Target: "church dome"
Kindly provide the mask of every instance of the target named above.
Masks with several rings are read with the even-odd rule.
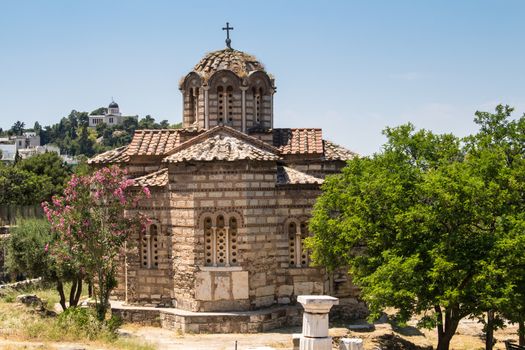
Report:
[[[248,76],[251,72],[258,71],[264,71],[264,66],[252,55],[236,50],[227,48],[222,50],[210,52],[203,57],[198,64],[194,67],[194,71],[206,79],[208,78],[216,72],[222,70],[229,70],[233,72],[238,76],[242,78]]]
[[[109,105],[108,108],[119,108],[119,106],[116,102],[112,101]]]

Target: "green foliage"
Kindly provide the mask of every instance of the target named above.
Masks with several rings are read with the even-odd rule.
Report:
[[[100,107],[96,109],[89,113],[91,115],[105,115],[107,113],[108,109],[105,107]]]
[[[155,119],[149,115],[146,115],[145,117],[140,120],[138,125],[139,127],[139,129],[156,129],[161,128],[155,123]]]
[[[21,169],[16,166],[9,166],[0,164],[0,205],[30,205],[37,204],[49,198],[54,192],[55,187],[51,178],[46,175],[37,175],[26,170]]]
[[[43,200],[49,200],[53,195],[62,193],[65,184],[71,173],[71,168],[63,162],[62,158],[55,153],[51,152],[41,154],[25,159],[20,159],[15,165],[6,165],[0,164],[0,204],[3,205],[19,206],[40,204]]]
[[[67,308],[64,287],[64,281],[72,281],[69,302],[69,307],[75,307],[78,303],[82,286],[82,274],[73,263],[60,263],[50,252],[51,247],[56,244],[58,237],[52,232],[50,223],[43,219],[27,219],[19,221],[16,227],[15,226],[5,244],[6,248],[6,268],[10,273],[17,274],[32,278],[41,277],[47,282],[55,284],[60,298],[59,301],[64,310]]]
[[[54,152],[47,152],[42,154],[38,154],[20,161],[17,165],[18,168],[32,173],[36,175],[49,178],[53,186],[53,187],[47,197],[48,198],[55,194],[61,194],[67,181],[70,177],[72,172],[70,166],[66,164],[60,156]]]
[[[53,237],[50,224],[44,219],[26,219],[19,222],[17,226],[13,228],[6,242],[6,259],[5,264],[8,271],[13,274],[22,274],[30,278],[43,277],[50,279],[56,277],[52,262],[46,249],[52,241]]]
[[[106,108],[102,107],[95,110],[90,113],[73,110],[68,116],[61,119],[59,123],[40,129],[39,133],[42,144],[52,143],[58,146],[62,153],[75,156],[80,155],[85,155],[89,157],[101,152],[117,147],[129,144],[136,129],[180,128],[181,124],[170,125],[167,120],[163,120],[158,124],[154,118],[149,115],[139,120],[133,117],[128,117],[123,119],[122,125],[117,125],[111,126],[104,123],[98,124],[96,128],[92,129],[88,128],[89,120],[89,115],[101,115],[107,112]]]
[[[116,332],[122,323],[118,318],[114,317],[108,320],[100,321],[97,317],[95,310],[87,308],[70,308],[59,314],[57,321],[57,326],[65,332],[75,334],[78,338],[92,340],[100,339],[102,334],[107,340],[115,340],[117,336]]]
[[[135,339],[124,339],[119,337],[117,331],[122,321],[114,317],[99,322],[93,309],[79,308],[69,309],[55,317],[36,312],[32,307],[25,308],[11,304],[20,293],[35,294],[41,298],[48,300],[47,307],[52,308],[56,302],[53,298],[56,291],[48,286],[32,287],[18,291],[13,291],[4,296],[0,297],[0,328],[4,333],[21,340],[34,340],[44,342],[71,342],[94,343],[95,348],[134,350],[152,350],[156,347]]]
[[[452,135],[437,135],[424,130],[418,131],[410,124],[384,130],[388,140],[382,152],[371,157],[351,159],[341,174],[328,177],[323,185],[323,192],[315,206],[309,226],[314,235],[306,244],[313,250],[312,259],[330,269],[347,265],[375,317],[386,307],[397,307],[399,320],[404,321],[414,314],[427,313],[421,325],[437,327],[440,341],[437,349],[446,349],[460,319],[468,315],[477,315],[509,303],[518,281],[510,275],[524,276],[522,269],[519,274],[513,266],[523,266],[523,197],[525,182],[525,167],[523,161],[523,134],[517,126],[524,125],[523,118],[515,122],[508,121],[511,111],[500,106],[496,114],[478,113],[476,121],[480,126],[480,132],[462,142]]]
[[[24,131],[25,125],[25,123],[20,121],[16,121],[9,131],[11,135],[21,136]]]
[[[37,135],[39,135],[41,130],[42,130],[42,127],[38,121],[37,120],[34,124],[33,129],[34,133],[35,131]]]

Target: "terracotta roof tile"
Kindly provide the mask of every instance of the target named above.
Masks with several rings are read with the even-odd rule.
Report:
[[[205,78],[207,78],[217,71],[225,69],[230,70],[237,74],[238,76],[243,77],[247,76],[250,72],[257,71],[263,71],[264,67],[255,57],[244,52],[232,49],[225,49],[217,51],[211,52],[205,55],[198,64],[192,70],[198,73]]]
[[[324,148],[324,158],[327,160],[340,160],[345,161],[353,158],[357,156],[357,154],[338,145],[327,140],[323,140]]]
[[[278,148],[282,154],[286,155],[289,154],[323,154],[322,130],[317,128],[296,128],[292,129],[273,129],[273,145]]]
[[[132,140],[128,147],[127,154],[130,155],[152,155],[161,156],[166,155],[175,148],[185,141],[186,138],[192,134],[198,135],[197,134],[204,131],[200,130],[171,129],[155,129],[151,130],[136,130]]]
[[[277,177],[276,179],[277,185],[284,185],[307,184],[322,184],[324,180],[299,171],[285,166],[277,166]]]
[[[165,154],[170,150],[176,147],[180,142],[179,130],[175,129],[171,130],[172,129],[165,130],[162,129],[158,130],[137,130],[128,148],[127,155],[161,155]]]
[[[88,160],[88,164],[109,164],[120,163],[129,161],[129,157],[126,152],[128,146],[124,146],[115,149],[104,152],[93,157]]]
[[[152,173],[150,173],[140,177],[134,179],[135,183],[134,185],[144,187],[144,186],[151,187],[157,187],[166,186],[168,182],[168,169],[164,168]]]
[[[180,162],[192,160],[193,161],[211,161],[216,160],[225,161],[248,160],[277,160],[281,158],[278,155],[264,148],[228,134],[219,133],[214,135],[209,135],[197,144],[194,140],[190,140],[191,144],[186,147],[176,151],[171,155],[163,160],[166,162]],[[254,141],[260,142],[258,139]]]

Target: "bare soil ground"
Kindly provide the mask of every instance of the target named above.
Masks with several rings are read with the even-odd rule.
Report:
[[[390,322],[376,323],[373,331],[350,331],[345,328],[331,329],[331,335],[336,338],[343,336],[361,338],[363,341],[365,350],[430,350],[437,345],[437,335],[435,330],[431,330],[419,329],[415,327],[417,320],[413,320],[405,327],[401,328]],[[483,334],[482,330],[483,326],[475,320],[463,319],[460,324],[456,333],[452,339],[450,348],[453,350],[481,350],[485,348]],[[506,328],[495,332],[496,343],[494,349],[500,350],[505,349],[504,340],[513,340],[517,341],[517,326],[508,324]]]
[[[300,327],[282,329],[267,333],[251,334],[178,334],[158,328],[129,325],[124,327],[123,331],[130,336],[137,336],[155,345],[160,349],[180,350],[184,349],[201,350],[221,350],[234,349],[235,341],[237,341],[237,350],[246,350],[252,348],[267,346],[278,349],[292,349],[291,337],[293,333],[300,333]],[[373,331],[364,332],[350,331],[346,327],[330,328],[330,334],[334,339],[334,346],[341,337],[355,337],[363,339],[365,350],[425,350],[430,349],[437,344],[437,338],[434,330],[421,330],[414,327],[415,320],[406,327],[401,328],[394,326],[388,322],[376,324]],[[482,325],[476,321],[467,319],[462,321],[452,341],[451,350],[473,350],[484,349],[484,341],[482,337]],[[495,332],[496,344],[493,349],[505,349],[503,341],[509,339],[517,340],[517,327],[509,324],[508,328]],[[334,349],[338,349],[335,345]]]
[[[300,327],[279,329],[267,333],[249,334],[182,334],[159,328],[129,324],[124,326],[121,331],[122,337],[140,339],[162,350],[233,350],[237,340],[237,350],[244,350],[267,347],[282,350],[292,350],[292,333],[300,333]],[[438,343],[434,330],[421,330],[414,327],[415,322],[409,322],[409,326],[402,328],[397,327],[388,322],[379,323],[374,325],[374,329],[370,331],[351,331],[344,327],[335,327],[330,329],[330,334],[334,339],[334,346],[341,337],[355,337],[363,339],[365,350],[425,350],[430,349]],[[482,338],[482,325],[475,321],[466,319],[462,321],[451,343],[451,350],[473,350],[484,349],[484,342]],[[105,349],[100,346],[57,342],[53,343],[45,342],[16,341],[16,340],[0,338],[0,349],[35,349],[86,350]],[[507,339],[516,339],[517,326],[509,325],[506,329],[497,331],[495,335],[497,342],[494,349],[505,349],[503,341]],[[335,345],[333,349],[339,349]]]
[[[160,349],[179,350],[187,349],[196,350],[231,350],[235,349],[235,343],[237,340],[237,350],[245,350],[260,347],[269,347],[283,350],[288,349],[292,350],[292,334],[301,332],[299,327],[279,329],[265,333],[247,334],[180,334],[160,328],[150,327],[139,327],[135,325],[125,325],[121,333],[142,338],[146,341],[155,345]]]

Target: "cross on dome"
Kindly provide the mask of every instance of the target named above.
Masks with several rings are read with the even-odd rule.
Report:
[[[227,32],[226,45],[229,49],[233,49],[231,47],[231,40],[229,36],[229,31],[234,29],[234,28],[229,26],[229,22],[228,21],[226,27],[223,27],[222,30],[226,30]]]

